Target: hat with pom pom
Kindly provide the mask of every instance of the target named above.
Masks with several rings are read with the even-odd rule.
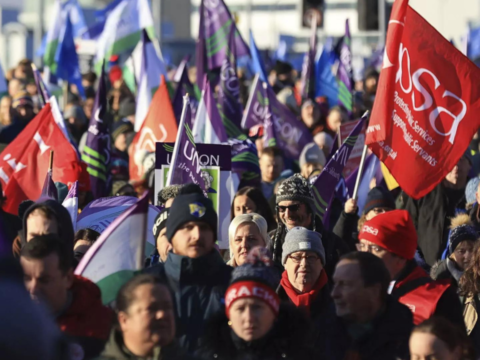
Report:
[[[452,254],[460,243],[467,240],[472,241],[476,241],[479,237],[477,232],[468,214],[459,214],[451,220],[450,232],[449,239],[449,253]]]
[[[252,249],[248,255],[247,259],[244,265],[235,268],[232,273],[231,283],[225,294],[225,304],[227,317],[229,317],[229,309],[236,300],[244,298],[254,298],[264,301],[271,309],[276,316],[279,310],[280,300],[275,291],[280,279],[274,269],[270,253],[267,249],[259,246]]]

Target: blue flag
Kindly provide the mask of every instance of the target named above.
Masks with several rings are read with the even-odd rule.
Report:
[[[335,76],[332,71],[333,61],[334,57],[335,57],[331,42],[325,44],[321,50],[320,55],[316,61],[315,68],[316,77],[315,86],[315,90],[316,96],[323,96],[327,97],[330,106],[337,104],[338,100],[338,84]]]
[[[251,62],[252,69],[255,74],[259,74],[261,82],[268,82],[268,77],[259,51],[255,43],[252,31],[250,29],[250,49],[252,61]]]
[[[74,41],[72,24],[69,16],[67,16],[63,29],[61,30],[59,42],[55,56],[55,61],[57,66],[55,75],[60,79],[64,80],[76,85],[81,96],[85,97],[80,70],[79,67],[78,58]]]
[[[469,28],[468,34],[467,37],[467,54],[466,54],[469,58],[473,60],[480,56],[480,27],[476,27],[478,28]]]

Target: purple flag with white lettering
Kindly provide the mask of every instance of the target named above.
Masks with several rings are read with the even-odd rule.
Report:
[[[327,164],[313,184],[312,188],[314,195],[316,213],[323,221],[328,210],[329,210],[337,184],[340,180],[344,168],[349,158],[354,146],[368,116],[364,116],[358,123],[345,140],[342,145]]]
[[[308,51],[305,55],[303,64],[302,68],[301,85],[301,95],[303,100],[308,99],[315,99],[315,59],[317,51],[317,18],[314,16],[312,16],[312,21],[310,42]]]
[[[86,143],[82,155],[82,159],[87,165],[87,170],[90,176],[91,190],[95,198],[108,196],[110,190],[109,186],[110,140],[109,130],[107,124],[103,121],[107,108],[106,88],[105,81],[104,64],[103,64],[97,92],[88,130]]]
[[[176,140],[166,184],[166,186],[178,184],[180,185],[190,183],[198,184],[205,194],[207,191],[200,164],[199,157],[190,125],[187,123],[186,118],[191,117],[188,95],[184,97],[184,104]]]
[[[238,78],[236,65],[237,55],[235,37],[235,26],[233,22],[230,28],[230,30],[228,46],[229,54],[223,61],[220,73],[220,84],[218,98],[219,110],[222,121],[230,138],[236,138],[241,135],[240,126],[243,113],[243,108],[240,102],[240,82]]]
[[[289,158],[294,160],[298,160],[301,152],[306,144],[313,142],[312,136],[304,124],[284,105],[278,101],[274,92],[269,86],[265,88],[256,76],[242,121],[242,128],[249,129],[257,125],[267,126],[267,130],[271,132],[266,137],[274,137],[278,147],[282,149],[285,155]],[[271,119],[273,126],[269,129],[266,121],[269,117],[270,111],[272,115]]]
[[[197,52],[200,56],[197,60],[197,65],[204,65],[200,70],[197,66],[197,84],[201,89],[204,72],[208,70],[216,69],[221,67],[225,58],[228,57],[228,40],[229,30],[232,25],[235,27],[235,40],[238,57],[250,54],[249,48],[242,38],[239,32],[236,28],[235,23],[229,10],[223,0],[202,0],[200,7],[200,25],[197,46]],[[202,47],[202,51],[198,53],[199,47]]]
[[[58,196],[57,189],[52,179],[52,170],[48,170],[45,179],[40,198],[48,198],[53,199],[58,201]]]
[[[348,19],[346,19],[345,32],[340,49],[340,60],[337,74],[338,88],[338,101],[339,105],[343,105],[345,107],[349,114],[351,114],[353,109],[353,75],[351,45],[351,38]]]
[[[173,110],[178,124],[180,121],[183,105],[183,98],[187,93],[191,96],[190,100],[190,104],[191,112],[192,119],[189,120],[189,124],[193,124],[192,118],[195,119],[196,114],[198,106],[198,102],[195,98],[195,91],[193,86],[189,79],[188,74],[188,58],[183,59],[178,68],[175,77],[175,81],[177,81],[177,87],[174,94],[172,104]]]

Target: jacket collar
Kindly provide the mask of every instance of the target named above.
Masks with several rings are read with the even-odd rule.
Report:
[[[188,281],[197,282],[199,281],[204,282],[208,280],[210,276],[214,276],[220,268],[226,266],[218,252],[214,249],[208,254],[198,258],[190,258],[169,252],[165,265],[165,270],[175,281]]]

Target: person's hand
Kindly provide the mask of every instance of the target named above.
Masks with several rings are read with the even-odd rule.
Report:
[[[348,199],[345,204],[345,205],[344,209],[345,213],[350,214],[356,213],[358,211],[357,200],[353,199]]]

